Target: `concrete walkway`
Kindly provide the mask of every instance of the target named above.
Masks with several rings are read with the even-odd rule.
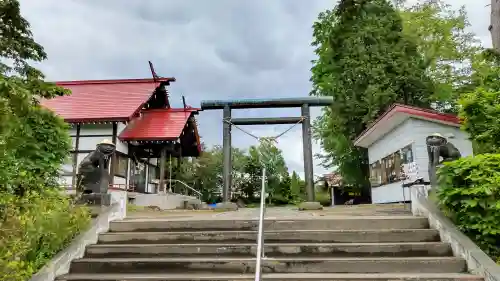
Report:
[[[334,217],[340,217],[361,216],[365,217],[374,216],[407,216],[411,214],[409,205],[397,204],[383,204],[378,205],[365,205],[343,206],[330,207],[323,210],[307,211],[300,211],[295,207],[270,207],[266,209],[265,219],[302,219],[315,218],[320,219]],[[219,212],[211,210],[176,210],[154,211],[136,211],[127,213],[127,219],[157,219],[157,218],[177,220],[218,219],[245,220],[251,220],[258,219],[259,215],[259,208],[242,208],[236,211]]]

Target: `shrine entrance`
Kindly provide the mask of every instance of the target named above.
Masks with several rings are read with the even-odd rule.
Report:
[[[201,110],[223,110],[223,188],[222,193],[224,202],[229,202],[231,198],[230,194],[232,183],[232,165],[231,146],[232,126],[253,125],[302,124],[302,137],[304,161],[304,168],[307,196],[309,202],[315,202],[314,184],[313,163],[311,132],[310,107],[317,106],[330,106],[333,102],[333,97],[307,97],[305,98],[265,99],[225,100],[227,101],[215,100],[207,100],[201,102]],[[297,108],[301,107],[301,116],[297,117],[248,118],[231,118],[232,109],[271,108]],[[287,132],[287,131],[273,138],[275,139]]]

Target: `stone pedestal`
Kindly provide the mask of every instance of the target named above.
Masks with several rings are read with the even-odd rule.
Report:
[[[111,194],[89,193],[91,194],[83,194],[81,197],[80,202],[84,204],[92,205],[105,206],[110,206],[111,204]]]
[[[217,203],[215,207],[215,210],[220,211],[234,211],[238,210],[238,207],[236,203],[230,202],[220,202],[222,203]]]
[[[201,209],[202,204],[201,200],[197,199],[191,199],[183,201],[183,209],[193,210],[197,210]]]
[[[322,210],[323,208],[323,206],[318,202],[301,202],[298,207],[300,211],[309,210]]]

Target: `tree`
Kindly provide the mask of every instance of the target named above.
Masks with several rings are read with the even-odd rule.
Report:
[[[89,224],[90,216],[86,207],[76,207],[65,193],[56,188],[60,167],[69,155],[70,139],[66,123],[52,112],[40,106],[38,101],[43,98],[49,98],[67,93],[53,84],[44,82],[42,73],[30,65],[29,61],[41,61],[47,58],[43,48],[33,40],[28,23],[21,15],[18,0],[1,0],[0,5],[0,205],[0,216],[2,220],[0,234],[0,280],[27,280],[61,250]]]
[[[333,96],[335,102],[331,107],[324,109],[323,114],[316,122],[315,135],[319,140],[326,155],[323,159],[326,166],[337,166],[346,184],[362,187],[366,190],[369,186],[367,154],[365,149],[354,147],[353,141],[376,117],[390,105],[396,102],[424,107],[430,107],[431,97],[434,92],[432,82],[426,74],[424,62],[414,42],[404,36],[401,16],[387,0],[369,0],[365,1],[343,0],[332,10],[328,10],[319,14],[318,19],[313,26],[313,46],[318,57],[313,63],[311,80],[313,84],[312,96]]]
[[[492,39],[493,49],[496,53],[500,54],[500,2],[495,0],[491,0],[491,11],[489,31],[490,31]]]
[[[18,1],[14,0],[0,1],[0,55],[2,59],[0,63],[0,157],[0,191],[7,192],[14,192],[21,195],[28,190],[40,190],[57,185],[59,170],[69,153],[70,141],[67,125],[53,113],[39,105],[39,99],[68,94],[65,90],[54,85],[43,81],[44,75],[39,71],[31,66],[28,61],[41,61],[47,58],[42,46],[33,40],[29,24],[21,15]]]
[[[209,202],[215,201],[217,196],[219,195],[220,189],[222,185],[222,158],[218,156],[216,152],[209,150],[204,149],[201,155],[192,162],[193,166],[194,166],[192,170],[194,178],[193,183],[193,187],[197,190],[202,193],[202,200]]]
[[[483,87],[479,87],[473,92],[463,96],[460,102],[460,116],[463,120],[462,129],[468,133],[477,146],[478,153],[500,153],[500,91],[492,91]]]
[[[457,112],[456,102],[460,94],[464,91],[463,87],[470,83],[473,59],[480,50],[479,41],[466,29],[470,27],[464,7],[456,11],[449,5],[440,0],[423,0],[416,4],[408,7],[402,3],[398,6],[403,22],[403,32],[405,36],[417,44],[417,50],[423,57],[427,73],[434,83],[435,91],[432,99],[434,103],[433,107],[438,110],[445,111]]]
[[[290,201],[290,195],[289,188],[290,190],[288,169],[285,162],[282,152],[275,144],[273,140],[269,139],[262,139],[257,147],[250,147],[250,157],[258,158],[262,168],[262,164],[266,169],[266,192],[269,193],[269,200],[277,200],[282,203]],[[286,182],[286,184],[282,183]]]
[[[305,186],[304,182],[303,182],[295,171],[293,171],[291,176],[290,183],[290,189],[293,202],[294,201],[303,201],[301,200],[305,198],[305,191],[303,187],[304,186]]]

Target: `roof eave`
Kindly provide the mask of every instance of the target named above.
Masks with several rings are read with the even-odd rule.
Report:
[[[118,137],[121,141],[127,142],[138,141],[175,141],[180,138],[178,137],[158,137],[142,138]]]
[[[383,114],[358,136],[354,142],[354,145],[360,147],[367,148],[373,144],[376,140],[369,140],[368,137],[380,126],[385,122],[390,122],[397,114],[403,117],[400,121],[395,123],[390,126],[390,130],[394,129],[398,125],[410,118],[413,118],[456,127],[460,127],[460,121],[458,117],[450,114],[444,114],[425,109],[422,109],[410,106],[398,104],[394,104]]]
[[[103,123],[122,122],[126,122],[130,121],[130,117],[114,117],[110,118],[106,117],[104,118],[83,118],[69,119],[65,119],[63,120],[67,123],[75,124],[73,123]]]
[[[158,82],[156,83],[165,82],[169,83],[177,81],[175,77],[166,77],[164,78],[150,78],[128,79],[120,79],[98,80],[86,80],[64,81],[60,81],[50,82],[60,86],[81,85],[104,84],[115,84],[138,83],[151,83]]]

